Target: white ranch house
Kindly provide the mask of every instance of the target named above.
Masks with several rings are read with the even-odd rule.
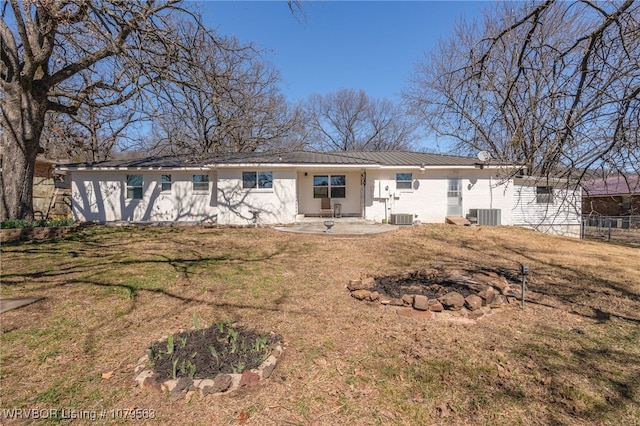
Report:
[[[307,217],[316,217],[322,214],[322,198],[329,198],[335,216],[360,218],[376,222],[387,221],[398,224],[425,223],[444,223],[447,216],[468,217],[482,224],[526,226],[546,232],[578,236],[580,231],[579,192],[565,190],[559,183],[542,185],[529,178],[502,178],[515,169],[480,161],[475,158],[414,152],[342,152],[324,153],[301,151],[282,153],[252,153],[220,154],[197,158],[186,156],[172,156],[63,165],[58,169],[71,174],[73,215],[79,221],[120,222],[212,222],[231,225],[264,224],[290,224]]]

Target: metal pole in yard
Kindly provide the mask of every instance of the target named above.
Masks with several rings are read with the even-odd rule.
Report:
[[[609,218],[608,223],[608,240],[610,243],[611,239],[611,221]]]
[[[525,304],[525,293],[526,281],[526,277],[529,273],[529,268],[526,264],[521,264],[520,266],[520,270],[522,277],[521,301],[521,303],[522,308],[524,308]]]

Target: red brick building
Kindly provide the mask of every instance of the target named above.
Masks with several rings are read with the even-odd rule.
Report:
[[[624,216],[640,215],[640,175],[637,174],[633,175],[617,175],[609,177],[605,179],[597,179],[583,183],[582,210],[583,215]]]

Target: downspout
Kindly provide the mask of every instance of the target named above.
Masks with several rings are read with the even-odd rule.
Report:
[[[492,175],[490,175],[490,209],[494,208],[493,207],[493,197],[492,192],[493,186],[492,179]]]
[[[362,219],[366,219],[366,169],[362,169],[364,170],[361,173],[361,211]]]

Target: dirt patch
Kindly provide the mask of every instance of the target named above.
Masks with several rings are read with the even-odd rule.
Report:
[[[184,331],[153,344],[149,350],[153,369],[157,376],[158,380],[165,380],[186,377],[193,379],[215,378],[219,374],[238,373],[259,367],[269,355],[274,347],[281,339],[274,334],[262,334],[252,329],[224,322],[220,322],[202,330]]]

